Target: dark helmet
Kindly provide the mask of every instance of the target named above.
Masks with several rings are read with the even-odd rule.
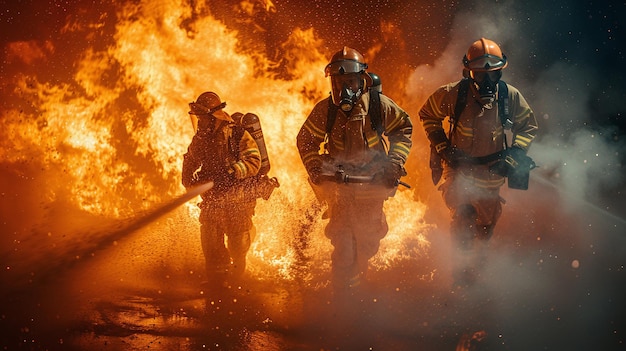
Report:
[[[345,47],[334,54],[325,69],[325,73],[326,77],[330,76],[332,88],[331,92],[333,103],[341,108],[345,112],[350,111],[367,87],[372,85],[372,78],[365,72],[368,66],[363,57],[359,52],[349,47]]]
[[[207,130],[214,122],[214,118],[231,122],[234,120],[222,109],[226,106],[226,103],[221,101],[218,95],[213,92],[204,92],[193,102],[189,103],[190,110],[189,113],[194,131],[197,132],[200,130]]]
[[[226,106],[226,103],[221,101],[219,97],[216,93],[212,92],[204,92],[193,102],[189,103],[190,110],[189,113],[191,115],[195,115],[199,116],[206,115],[211,115],[218,119],[233,122],[232,118],[222,109]]]

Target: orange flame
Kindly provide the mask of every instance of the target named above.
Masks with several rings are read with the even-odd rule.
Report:
[[[317,38],[314,30],[294,30],[282,46],[281,64],[284,71],[279,78],[274,68],[279,64],[258,51],[241,48],[238,34],[210,15],[203,1],[190,8],[187,2],[159,1],[153,4],[127,3],[119,9],[112,43],[104,48],[101,43],[86,48],[72,67],[73,75],[66,81],[18,73],[13,79],[15,94],[30,102],[28,106],[18,106],[1,111],[4,137],[0,157],[6,163],[35,162],[41,165],[44,204],[63,200],[87,213],[114,218],[129,216],[138,210],[145,210],[184,191],[180,183],[182,157],[192,137],[193,130],[187,114],[187,104],[204,91],[216,91],[227,103],[226,112],[252,112],[260,116],[272,167],[270,176],[276,176],[282,185],[267,202],[259,199],[255,221],[258,232],[250,256],[252,273],[260,277],[271,277],[278,271],[286,280],[295,278],[290,268],[296,258],[293,235],[301,229],[304,214],[315,202],[295,147],[296,134],[314,104],[328,94],[330,84],[324,79],[323,70],[328,58],[321,39]],[[425,254],[430,246],[424,235],[427,226],[422,220],[426,206],[414,199],[412,191],[401,190],[385,206],[391,229],[373,263],[376,269],[386,269],[398,260]],[[13,43],[9,55],[10,59],[28,64],[60,53],[49,40],[42,43]],[[323,233],[323,221],[318,217],[308,229],[309,255],[320,266],[328,265],[331,247]],[[184,234],[172,232],[168,234],[195,238],[198,212],[195,202],[186,205]],[[64,33],[88,30],[75,22],[64,27]],[[104,31],[105,18],[99,18],[87,29]],[[271,1],[262,1],[267,12],[276,10]]]

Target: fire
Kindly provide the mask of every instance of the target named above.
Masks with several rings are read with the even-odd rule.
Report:
[[[110,218],[125,218],[169,199],[184,191],[180,181],[182,157],[193,135],[193,130],[187,114],[187,104],[204,91],[216,91],[227,103],[226,112],[252,112],[260,116],[272,167],[269,175],[279,178],[281,185],[267,202],[259,199],[255,219],[257,234],[250,256],[250,270],[259,278],[272,278],[277,271],[284,279],[294,279],[294,272],[291,268],[300,253],[296,250],[298,239],[307,240],[306,256],[317,262],[311,266],[328,267],[331,247],[324,235],[321,212],[308,224],[303,216],[317,206],[295,147],[296,134],[315,102],[327,96],[330,87],[323,74],[329,53],[313,29],[295,29],[282,45],[281,62],[268,58],[262,51],[242,47],[238,33],[213,17],[205,3],[174,1],[128,2],[120,6],[112,36],[106,38],[108,17],[100,16],[90,25],[78,25],[73,22],[64,27],[64,35],[92,30],[89,41],[65,73],[54,77],[18,73],[11,79],[15,89],[8,93],[22,102],[1,111],[3,134],[0,157],[7,164],[31,163],[40,167],[42,179],[38,180],[46,205],[61,200],[85,213]],[[428,226],[422,221],[425,205],[414,199],[412,190],[402,190],[385,205],[390,231],[373,263],[376,269],[386,269],[399,260],[427,254],[429,244],[424,234]],[[7,58],[12,62],[41,63],[60,53],[54,41],[14,43]],[[185,234],[174,234],[198,239],[192,241],[199,247],[199,233],[196,226],[198,211],[195,200],[184,206]],[[263,1],[265,11],[276,11],[272,1]],[[304,230],[304,238],[296,238]]]

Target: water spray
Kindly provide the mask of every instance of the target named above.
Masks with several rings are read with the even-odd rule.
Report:
[[[191,188],[185,193],[176,197],[149,210],[129,218],[118,220],[106,228],[98,230],[102,233],[98,238],[88,245],[78,245],[60,258],[53,261],[48,260],[31,268],[27,271],[21,270],[19,276],[3,284],[6,290],[1,295],[17,292],[29,286],[37,286],[67,272],[81,262],[86,262],[85,258],[92,256],[97,252],[113,247],[117,241],[124,239],[199,195],[213,188],[213,182],[209,182]]]

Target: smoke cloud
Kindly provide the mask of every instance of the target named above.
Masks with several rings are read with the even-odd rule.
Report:
[[[441,56],[431,64],[419,66],[410,76],[408,96],[417,96],[421,104],[438,86],[461,78],[461,58],[473,40],[484,37],[497,41],[510,61],[502,79],[518,88],[530,103],[539,121],[539,135],[528,153],[540,167],[531,172],[531,189],[523,192],[503,188],[502,195],[507,201],[501,221],[492,240],[484,273],[486,278],[483,285],[470,290],[458,307],[467,316],[481,314],[499,321],[501,344],[517,350],[545,347],[581,349],[599,347],[615,350],[623,337],[609,337],[612,332],[623,336],[624,320],[610,309],[623,307],[622,303],[608,301],[624,293],[623,272],[625,214],[624,210],[624,129],[606,122],[611,114],[623,115],[624,104],[609,97],[624,96],[624,89],[606,82],[607,75],[614,71],[598,63],[591,53],[572,48],[562,49],[563,43],[552,43],[530,34],[541,36],[548,27],[558,35],[581,35],[584,42],[590,41],[592,33],[570,32],[582,18],[561,18],[550,10],[564,4],[547,5],[548,11],[525,10],[510,2],[472,4],[455,15],[448,43]],[[446,235],[446,215],[436,216],[442,230],[436,235]],[[585,337],[574,336],[588,329]],[[535,340],[520,337],[525,332]],[[465,320],[468,325],[481,323]],[[537,315],[553,315],[545,319]],[[461,258],[449,257],[451,262]],[[572,9],[576,15],[582,10]]]

